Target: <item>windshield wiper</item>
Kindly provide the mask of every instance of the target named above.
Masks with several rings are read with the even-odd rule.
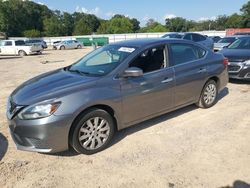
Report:
[[[69,72],[73,72],[81,75],[88,75],[91,73],[82,71],[75,69],[68,69]]]

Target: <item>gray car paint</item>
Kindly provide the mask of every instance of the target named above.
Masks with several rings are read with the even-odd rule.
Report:
[[[176,66],[170,67],[153,72],[145,74],[141,77],[133,78],[124,78],[121,76],[128,66],[128,65],[135,57],[146,49],[160,45],[166,45],[174,43],[183,43],[192,44],[204,48],[200,45],[190,41],[180,40],[154,39],[147,39],[121,42],[116,44],[122,46],[134,46],[138,48],[126,59],[120,65],[107,75],[102,77],[91,77],[74,74],[62,69],[43,74],[26,82],[16,89],[10,96],[10,100],[19,106],[24,107],[48,100],[58,101],[62,102],[57,111],[51,116],[46,118],[33,120],[20,120],[15,113],[11,115],[7,108],[7,115],[12,136],[16,144],[18,149],[30,151],[45,152],[57,152],[67,150],[69,145],[69,137],[70,129],[77,116],[87,109],[93,107],[103,108],[109,111],[113,111],[117,124],[117,129],[120,130],[135,124],[151,118],[196,102],[198,101],[203,87],[210,78],[214,78],[218,79],[218,90],[222,90],[226,85],[228,81],[227,69],[222,63],[224,57],[220,54],[216,54],[206,48],[207,55],[202,59]],[[17,139],[27,139],[28,143],[24,146],[20,145]]]

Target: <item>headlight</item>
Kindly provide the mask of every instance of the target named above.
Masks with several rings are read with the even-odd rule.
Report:
[[[47,117],[51,115],[57,110],[61,103],[59,102],[55,102],[57,103],[50,103],[38,104],[27,107],[22,110],[18,115],[19,118],[25,120],[39,119],[42,118]]]
[[[244,62],[246,66],[247,65],[250,66],[250,60],[248,60]]]

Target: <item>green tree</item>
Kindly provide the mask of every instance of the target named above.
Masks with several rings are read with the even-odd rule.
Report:
[[[228,17],[227,22],[225,24],[227,28],[239,28],[243,27],[243,18],[242,16],[235,13],[235,14],[232,15]]]
[[[41,37],[41,32],[37,30],[33,29],[31,30],[27,30],[23,32],[23,36],[30,38],[36,38]]]
[[[228,16],[224,15],[221,15],[217,17],[215,21],[216,23],[216,29],[219,30],[223,30],[227,29],[226,24],[226,23],[228,20]]]
[[[91,31],[91,29],[86,22],[84,18],[76,22],[73,34],[76,35],[87,35],[92,34]]]
[[[73,34],[74,26],[74,20],[72,15],[66,12],[65,11],[61,17],[62,25],[62,26],[64,30],[64,34],[67,36],[71,36]]]
[[[136,18],[132,18],[131,20],[130,18],[130,22],[131,22],[133,27],[132,30],[134,33],[138,32],[140,29],[140,23]]]
[[[243,26],[247,28],[250,28],[250,1],[247,2],[247,3],[242,6],[241,10],[243,18],[242,17],[243,22]]]
[[[141,28],[140,32],[144,33],[145,32],[168,32],[169,30],[164,26],[158,22],[157,22],[153,19],[149,19],[146,24],[146,27]]]
[[[166,27],[170,30],[168,31],[175,32],[184,32],[189,30],[188,25],[188,21],[185,19],[181,17],[175,17],[177,18],[167,19],[166,20]]]
[[[44,35],[47,36],[51,37],[56,36],[60,36],[64,35],[64,29],[62,23],[56,15],[53,16],[49,18],[46,18],[44,21]]]
[[[126,16],[120,17],[114,16],[110,21],[109,23],[110,31],[113,34],[128,33],[132,33],[133,31],[133,24],[131,23],[129,18],[125,17]]]
[[[101,21],[101,23],[97,31],[98,34],[107,34],[111,33],[109,23],[110,22],[106,20],[102,20],[104,21]]]

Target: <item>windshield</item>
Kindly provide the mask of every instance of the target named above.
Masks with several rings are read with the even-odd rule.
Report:
[[[230,49],[249,49],[250,51],[250,37],[248,38],[241,38],[237,40],[228,47]]]
[[[171,39],[169,38],[181,39],[183,36],[179,34],[167,34],[162,37],[163,38],[168,38]]]
[[[227,38],[222,38],[222,39],[217,42],[219,43],[233,43],[236,39],[237,38],[229,37]]]
[[[75,72],[82,74],[97,76],[101,76],[105,75],[109,73],[113,70],[132,53],[135,51],[135,47],[127,47],[111,45],[109,45],[98,49],[89,54],[81,59],[76,63],[72,65],[68,68],[68,71]]]

